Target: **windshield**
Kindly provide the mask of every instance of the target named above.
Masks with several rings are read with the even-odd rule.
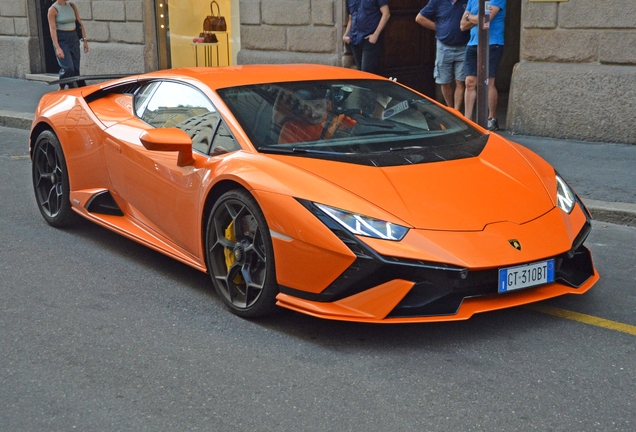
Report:
[[[453,159],[476,156],[485,144],[482,134],[458,116],[443,109],[420,95],[391,81],[383,80],[320,80],[253,85],[223,89],[217,91],[259,152],[287,154],[383,166]]]

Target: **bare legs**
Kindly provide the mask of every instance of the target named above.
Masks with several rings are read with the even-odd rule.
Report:
[[[464,100],[465,86],[465,82],[463,81],[456,81],[456,86],[454,96],[454,107],[459,111],[461,110],[463,101]]]
[[[466,76],[465,102],[465,117],[472,120],[474,107],[476,99],[477,76]],[[496,112],[498,100],[498,92],[495,83],[495,77],[489,77],[488,86],[488,107],[489,113],[488,118],[496,118]]]
[[[461,110],[465,89],[465,83],[462,81],[455,81],[455,89],[453,90],[453,83],[441,84],[441,89],[445,102],[447,106],[452,107],[458,110]]]
[[[498,92],[496,88],[495,81],[495,77],[490,77],[488,84],[488,100],[489,118],[496,118],[496,114],[498,99]]]
[[[476,94],[477,76],[466,76],[465,87],[465,96],[464,100],[465,108],[465,117],[468,119],[472,119],[473,115],[473,111],[476,98]]]

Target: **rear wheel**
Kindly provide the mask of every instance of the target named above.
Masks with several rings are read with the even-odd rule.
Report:
[[[239,316],[251,318],[265,315],[274,311],[278,287],[276,281],[272,242],[267,224],[263,214],[254,198],[244,190],[234,190],[224,193],[215,204],[208,220],[206,236],[207,264],[215,289],[229,309]]]
[[[67,168],[64,155],[58,139],[53,132],[48,130],[43,132],[38,136],[33,149],[32,178],[36,201],[41,214],[48,223],[55,227],[66,227],[71,225],[77,220],[77,216],[71,208],[70,199],[70,189]]]

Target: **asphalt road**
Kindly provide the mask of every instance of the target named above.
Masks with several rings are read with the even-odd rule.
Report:
[[[477,315],[466,322],[417,325],[364,325],[324,321],[284,311],[269,319],[249,322],[229,314],[211,288],[208,276],[85,221],[69,231],[50,228],[41,217],[34,202],[26,146],[27,131],[0,128],[0,431],[162,431],[299,430],[306,431],[507,430],[633,430],[636,426],[636,335],[548,315],[524,308]],[[603,279],[584,296],[569,296],[542,303],[636,327],[636,228],[597,223],[588,241]]]

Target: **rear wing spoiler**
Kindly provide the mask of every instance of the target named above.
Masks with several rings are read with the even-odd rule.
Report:
[[[131,93],[137,88],[139,81],[139,75],[121,74],[103,74],[99,75],[94,75],[76,76],[48,82],[49,85],[59,84],[61,85],[89,80],[104,81],[87,87],[80,87],[82,96],[88,103],[112,92]]]
[[[49,85],[54,85],[58,84],[61,85],[74,83],[79,81],[98,80],[109,80],[123,78],[130,76],[130,74],[100,74],[102,75],[97,75],[75,76],[56,80],[48,82]]]

